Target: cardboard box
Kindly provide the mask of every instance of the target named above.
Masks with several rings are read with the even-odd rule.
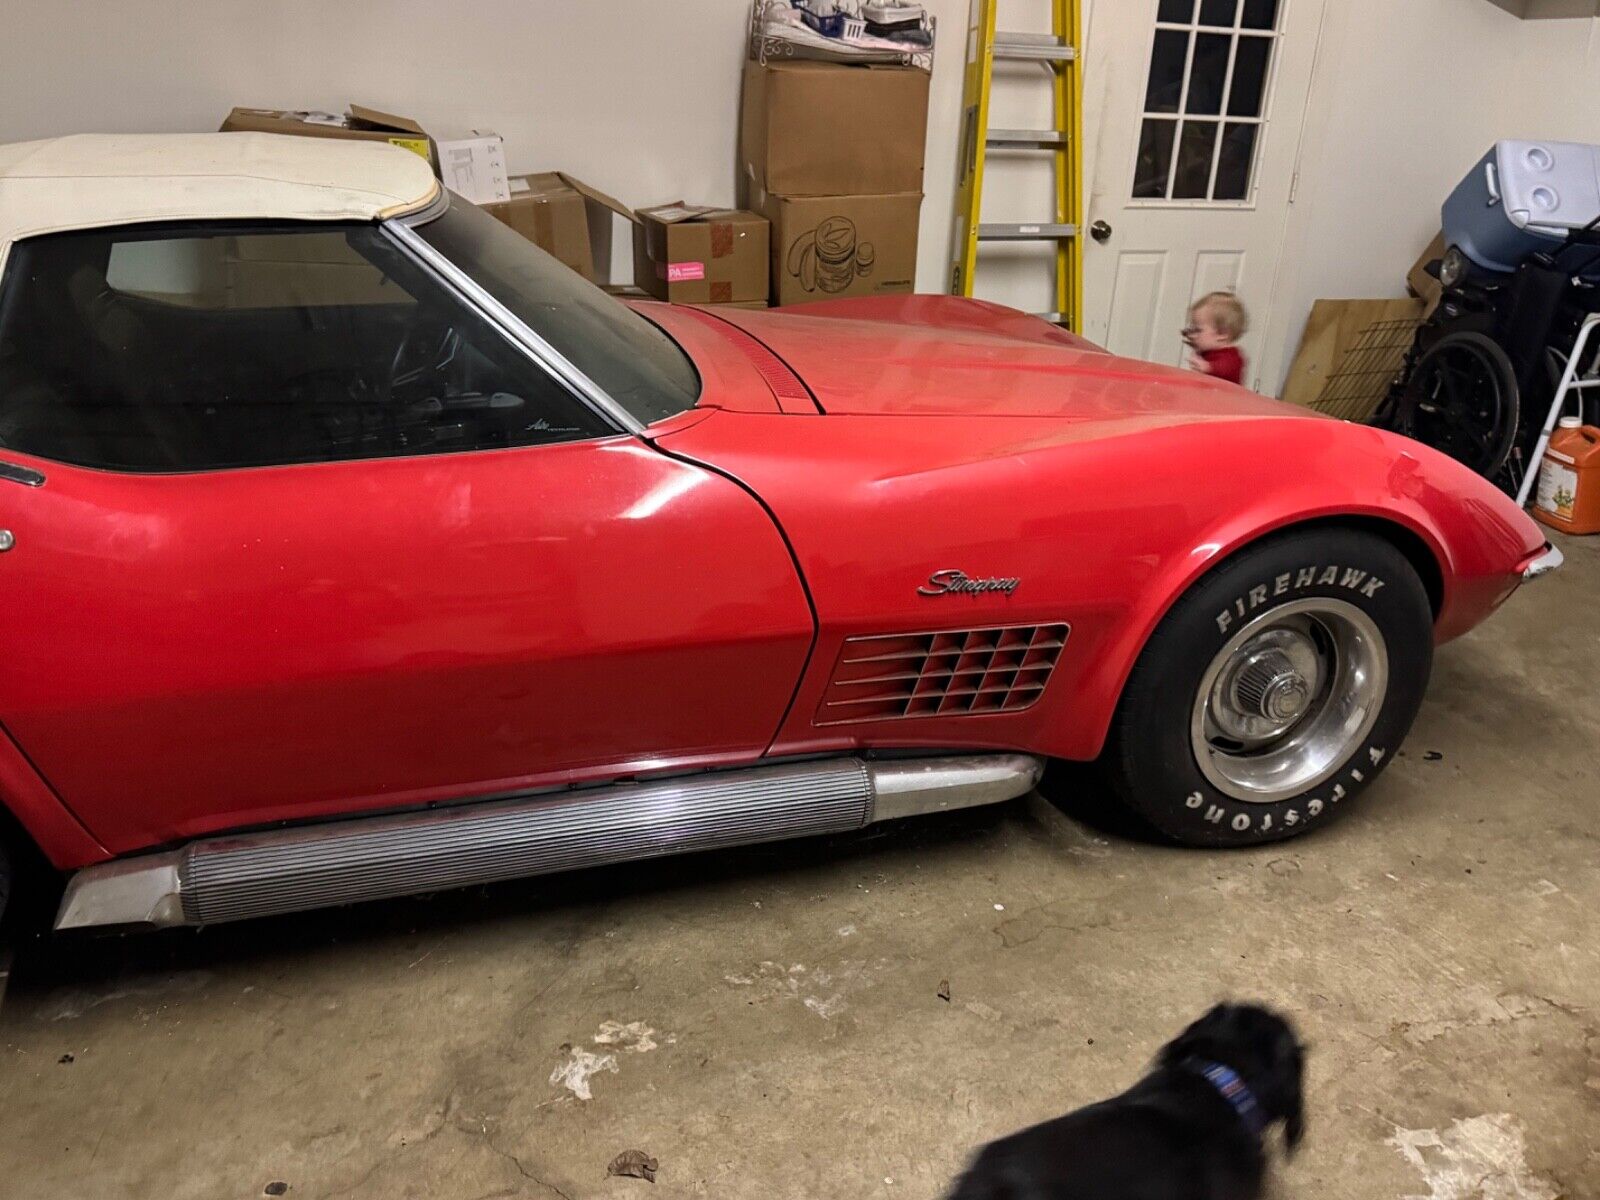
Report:
[[[634,285],[601,285],[604,291],[624,301],[652,301],[657,298]],[[725,308],[760,310],[768,309],[771,305],[765,299],[751,301],[707,302],[707,306]]]
[[[754,213],[677,203],[638,210],[634,232],[635,285],[657,298],[676,303],[721,303],[765,301],[768,294],[769,228],[767,219]]]
[[[745,64],[740,135],[741,173],[750,198],[765,192],[790,197],[921,192],[927,121],[929,73],[915,68],[889,65],[844,65],[811,61],[751,62]]]
[[[1495,4],[1522,19],[1556,19],[1600,16],[1600,0],[1490,0]]]
[[[313,231],[303,234],[241,235],[229,238],[207,239],[207,245],[216,245],[226,268],[227,306],[233,308],[309,307],[413,303],[413,298],[356,251],[337,232]]]
[[[909,293],[914,290],[921,192],[813,197],[762,196],[759,209],[771,223],[772,299],[778,306],[852,296]]]
[[[244,131],[387,142],[412,151],[427,159],[438,170],[433,140],[417,122],[412,119],[352,104],[344,116],[314,111],[281,110],[234,107],[220,126],[221,132]]]
[[[475,131],[467,138],[440,141],[436,143],[439,163],[439,175],[445,186],[475,204],[503,203],[511,199],[503,138],[493,133]]]
[[[484,209],[590,281],[603,283],[609,280],[614,214],[633,221],[632,211],[613,198],[560,171],[509,177],[510,198],[507,202],[483,205]]]
[[[1406,277],[1408,288],[1412,295],[1424,301],[1423,319],[1431,317],[1441,300],[1443,289],[1440,281],[1425,270],[1429,263],[1443,258],[1448,247],[1444,236],[1441,232],[1433,240],[1411,268]]]
[[[405,290],[355,251],[338,231],[308,229],[306,233],[246,234],[189,239],[172,242],[133,242],[120,245],[108,268],[118,290],[169,305],[216,309],[243,309],[415,303]]]

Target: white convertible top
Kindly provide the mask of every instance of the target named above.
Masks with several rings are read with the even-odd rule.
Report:
[[[370,220],[416,210],[432,202],[440,187],[427,161],[408,150],[384,143],[244,132],[190,134],[80,135],[0,146],[0,261],[14,240],[49,232],[153,221],[239,219]]]

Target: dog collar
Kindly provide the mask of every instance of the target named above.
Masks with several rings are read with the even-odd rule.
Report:
[[[1185,1063],[1207,1080],[1230,1105],[1249,1130],[1258,1137],[1263,1134],[1266,1124],[1262,1111],[1253,1094],[1237,1073],[1224,1065],[1204,1060],[1192,1059]]]

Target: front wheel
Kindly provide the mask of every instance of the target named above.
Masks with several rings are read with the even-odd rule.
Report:
[[[1252,845],[1290,837],[1336,818],[1388,762],[1411,727],[1426,687],[1432,660],[1432,614],[1422,583],[1406,558],[1384,539],[1352,530],[1328,528],[1282,534],[1249,547],[1201,580],[1175,604],[1147,643],[1125,688],[1101,765],[1122,801],[1176,841],[1203,846]]]

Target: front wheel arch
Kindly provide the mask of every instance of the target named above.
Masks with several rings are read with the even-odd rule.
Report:
[[[1136,664],[1158,628],[1181,599],[1240,556],[1272,539],[1330,529],[1345,529],[1375,536],[1388,542],[1409,562],[1422,584],[1436,624],[1445,604],[1445,567],[1433,546],[1419,532],[1404,523],[1386,517],[1354,513],[1298,519],[1256,530],[1244,538],[1232,542],[1226,552],[1206,565],[1204,569],[1168,592],[1164,603],[1145,619],[1148,623],[1134,645],[1120,648],[1116,658],[1118,674],[1114,679],[1101,712],[1095,738],[1084,758],[1091,759],[1100,754]]]
[[[1406,525],[1386,518],[1352,515],[1302,521],[1276,528],[1234,549],[1228,557],[1242,553],[1266,538],[1330,528],[1344,528],[1378,537],[1388,542],[1409,562],[1422,584],[1435,620],[1441,615],[1444,603],[1444,569],[1434,551],[1422,537]],[[1219,567],[1225,564],[1225,560],[1215,565]]]
[[[1236,832],[1250,831],[1246,837],[1213,837],[1208,829],[1199,837],[1190,837],[1191,830],[1174,828],[1159,809],[1152,811],[1141,795],[1152,781],[1144,767],[1129,774],[1129,764],[1145,752],[1129,756],[1129,747],[1144,743],[1164,761],[1178,763],[1187,754],[1152,738],[1174,726],[1170,718],[1151,710],[1150,696],[1169,696],[1171,677],[1162,670],[1156,675],[1169,682],[1153,687],[1150,662],[1158,660],[1180,667],[1192,648],[1204,646],[1212,632],[1204,620],[1196,624],[1196,604],[1214,603],[1208,592],[1238,584],[1228,576],[1295,555],[1296,543],[1322,544],[1321,562],[1326,565],[1329,550],[1352,566],[1367,567],[1370,562],[1389,563],[1383,574],[1394,584],[1409,576],[1409,582],[1377,601],[1379,609],[1389,609],[1391,599],[1400,605],[1390,629],[1414,632],[1391,646],[1410,645],[1417,672],[1404,671],[1397,679],[1421,679],[1417,686],[1395,686],[1395,704],[1382,700],[1384,743],[1398,743],[1420,703],[1433,648],[1428,634],[1437,618],[1442,589],[1437,582],[1442,571],[1421,538],[1402,530],[1398,538],[1390,522],[1335,519],[1293,523],[1242,543],[1211,564],[1171,598],[1134,657],[1108,722],[1107,736],[1098,757],[1100,768],[1126,803],[1167,834],[1192,844],[1222,845],[1254,844],[1300,831],[1277,826],[1270,838],[1258,836],[1269,828],[1263,823],[1258,834],[1250,825],[1233,825]],[[1331,579],[1299,580],[1290,588],[1288,573],[1278,574],[1278,595],[1288,589],[1285,605],[1304,589],[1310,594],[1344,596],[1340,588],[1356,587],[1367,574],[1361,571],[1353,583]],[[1309,797],[1322,784],[1311,783],[1303,796],[1283,795],[1284,804]],[[1185,784],[1187,800],[1213,797],[1205,786],[1189,793]],[[1257,589],[1266,601],[1265,588],[1251,589],[1250,608],[1254,609]],[[1355,771],[1356,782],[1377,771]],[[1236,798],[1217,792],[1216,800],[1232,802]],[[1278,561],[1275,571],[1287,572],[1290,565]],[[1269,613],[1278,602],[1268,601],[1263,611]],[[1322,811],[1323,801],[1313,800],[1316,813]],[[1335,800],[1354,789],[1339,788]],[[1409,589],[1410,601],[1402,599]],[[1264,798],[1260,803],[1278,803]]]

